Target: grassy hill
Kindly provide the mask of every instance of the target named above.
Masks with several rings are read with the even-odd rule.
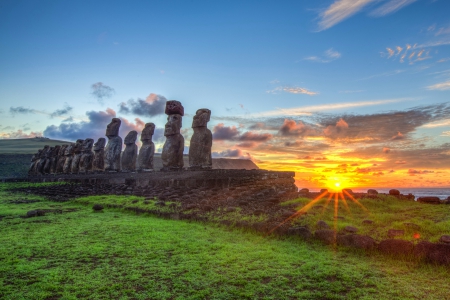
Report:
[[[24,139],[6,139],[0,140],[0,154],[32,154],[36,153],[38,149],[42,149],[46,145],[52,146],[66,144],[71,143],[67,141],[55,140],[44,138],[26,138]]]

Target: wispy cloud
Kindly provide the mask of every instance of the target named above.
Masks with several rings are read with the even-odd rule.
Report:
[[[428,86],[427,87],[428,90],[450,90],[450,80],[448,80],[448,81],[432,85]]]
[[[341,57],[341,53],[338,52],[334,50],[331,48],[324,52],[324,53],[323,57],[316,56],[312,56],[304,58],[304,60],[308,60],[313,62],[328,63],[337,59]]]
[[[370,13],[370,15],[376,17],[380,17],[393,13],[402,8],[416,1],[417,0],[390,0],[390,1],[379,7]]]
[[[422,126],[422,127],[426,128],[430,128],[443,127],[450,126],[450,118],[449,120],[437,122],[430,123]]]
[[[346,93],[344,94],[357,93],[362,92],[365,90],[342,90],[344,91],[339,91],[339,93]]]
[[[319,31],[327,29],[337,24],[355,14],[368,4],[375,0],[337,0],[332,4],[324,11],[320,15],[321,20],[319,22]]]
[[[295,94],[304,94],[312,96],[318,94],[318,92],[314,92],[307,89],[306,88],[298,87],[281,86],[279,87],[274,88],[276,89],[266,91],[267,93],[276,94],[279,92],[285,92]]]
[[[370,101],[349,102],[339,103],[333,103],[320,105],[299,107],[294,108],[282,109],[281,108],[276,110],[259,113],[253,115],[258,117],[277,116],[289,116],[308,115],[312,113],[312,112],[316,112],[332,110],[348,108],[361,107],[379,105],[391,103],[394,103],[411,100],[411,98],[399,98],[397,99],[374,100]]]

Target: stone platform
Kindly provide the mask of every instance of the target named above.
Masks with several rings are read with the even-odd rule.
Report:
[[[197,188],[201,187],[210,188],[226,188],[242,186],[246,186],[250,188],[257,187],[263,187],[272,188],[277,191],[297,191],[294,178],[295,172],[282,172],[262,170],[251,170],[214,169],[210,170],[161,172],[147,172],[137,173],[114,172],[110,173],[106,172],[99,173],[77,174],[66,174],[48,175],[28,176],[29,182],[61,182],[76,183],[98,185],[122,185],[142,187],[178,187]]]

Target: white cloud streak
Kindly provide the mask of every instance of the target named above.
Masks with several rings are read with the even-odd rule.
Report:
[[[319,22],[319,31],[327,29],[337,24],[353,15],[361,10],[365,6],[375,0],[337,0],[332,4],[324,11],[320,15],[321,20]]]
[[[435,122],[423,125],[422,127],[427,128],[432,128],[443,127],[450,126],[450,119],[448,120],[437,122]]]
[[[417,0],[391,0],[378,8],[371,12],[370,15],[376,17],[380,17],[393,13],[402,8],[415,2]]]
[[[312,96],[318,94],[318,92],[314,92],[309,90],[305,88],[300,87],[296,87],[280,86],[281,87],[276,87],[275,89],[267,91],[267,93],[277,94],[279,92],[285,92],[295,94],[304,94]]]
[[[310,115],[314,112],[324,111],[349,108],[379,105],[391,103],[395,103],[405,101],[412,100],[412,98],[399,98],[397,99],[374,100],[370,101],[349,102],[339,103],[334,103],[318,105],[293,108],[282,109],[280,108],[276,110],[258,113],[249,116],[256,117],[281,116],[291,116],[306,115]]]
[[[450,90],[450,80],[448,80],[448,81],[432,85],[428,86],[427,87],[428,90]]]
[[[341,53],[338,52],[334,50],[331,48],[324,52],[324,57],[313,56],[307,57],[303,60],[308,60],[310,61],[324,63],[328,63],[337,59],[341,57]]]

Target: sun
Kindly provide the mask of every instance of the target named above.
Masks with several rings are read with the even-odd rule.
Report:
[[[338,189],[340,187],[340,183],[338,182],[336,182],[335,185]]]

